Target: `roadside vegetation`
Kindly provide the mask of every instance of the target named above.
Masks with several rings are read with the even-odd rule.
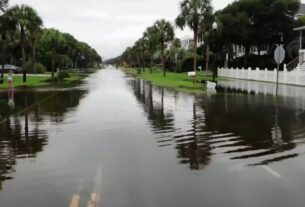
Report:
[[[44,28],[42,19],[34,8],[24,4],[9,6],[9,0],[0,0],[0,51],[1,79],[4,80],[4,65],[9,64],[22,68],[22,80],[20,80],[20,76],[16,76],[15,85],[39,86],[44,85],[45,76],[31,76],[27,77],[27,74],[48,74],[51,82],[57,82],[56,72],[58,69],[65,70],[72,68],[84,71],[88,68],[98,68],[102,61],[101,56],[90,46],[86,43],[79,41],[70,34],[62,32],[53,28]],[[70,77],[75,77],[72,73]],[[0,85],[1,88],[6,87]]]
[[[20,74],[14,75],[14,87],[17,88],[24,88],[22,87],[31,88],[53,87],[71,87],[76,85],[80,83],[83,79],[96,71],[98,69],[88,69],[87,71],[81,72],[77,72],[74,70],[69,70],[60,72],[53,78],[50,77],[51,73],[46,72],[45,74],[28,74],[27,77],[27,82],[23,82],[23,78],[22,74]],[[6,89],[8,88],[7,79],[7,74],[4,74],[4,83],[0,85],[1,90],[2,89]]]
[[[202,93],[205,88],[205,84],[202,82],[206,80],[206,78],[211,81],[213,78],[212,74],[208,72],[207,77],[204,72],[198,72],[197,78],[197,82],[195,85],[193,82],[193,78],[189,77],[187,73],[183,73],[167,72],[165,79],[164,77],[163,70],[155,70],[151,73],[149,68],[145,68],[145,70],[140,69],[131,68],[126,68],[123,70],[127,73],[125,74],[131,75],[136,77],[150,82],[154,85],[156,86],[160,86],[173,89],[180,91],[193,92],[198,93]],[[140,74],[139,72],[141,70]]]
[[[198,72],[199,68],[204,72],[207,68],[213,75],[213,80],[217,79],[217,68],[220,67],[268,68],[273,70],[276,66],[273,55],[276,45],[282,43],[287,51],[286,59],[284,63],[288,64],[298,56],[300,45],[299,34],[292,29],[296,27],[305,26],[305,16],[296,16],[300,8],[301,1],[297,0],[276,0],[272,1],[258,0],[238,0],[228,5],[223,9],[218,11],[214,11],[210,0],[184,0],[179,4],[180,12],[175,21],[175,25],[164,19],[160,19],[150,26],[144,31],[142,36],[134,45],[127,48],[119,57],[109,60],[109,64],[114,64],[129,68],[148,68],[156,68],[163,71],[164,80],[161,82],[171,81],[165,76],[172,73],[182,73],[175,76],[179,81],[179,77],[190,71]],[[186,40],[191,43],[186,45],[184,40],[179,39],[175,35],[175,27],[182,29],[188,27],[193,33],[193,40]],[[150,74],[146,72],[138,76],[148,79],[155,79],[155,73]],[[194,79],[194,89],[201,81],[200,74],[197,74],[198,77]]]

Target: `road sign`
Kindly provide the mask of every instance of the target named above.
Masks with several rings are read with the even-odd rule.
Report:
[[[196,72],[188,72],[188,76],[191,77],[192,77],[196,76]]]
[[[284,61],[285,57],[285,51],[282,45],[281,45],[277,47],[274,53],[274,58],[276,63],[279,64],[280,64]]]

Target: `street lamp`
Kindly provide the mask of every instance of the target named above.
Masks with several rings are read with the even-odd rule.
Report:
[[[210,44],[211,43],[207,42],[206,55],[206,81],[207,85],[209,85],[208,82],[209,84],[208,77],[208,70],[209,66],[210,52]],[[212,34],[216,33],[216,32],[218,28],[218,25],[215,21],[212,25],[212,29],[209,33],[209,34],[211,37],[212,39],[214,35]],[[213,73],[213,81],[214,79],[214,71]]]

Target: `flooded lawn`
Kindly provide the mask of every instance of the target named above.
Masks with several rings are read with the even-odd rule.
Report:
[[[282,96],[277,98],[267,93],[251,93],[251,90],[233,89],[224,84],[218,93],[214,92],[198,95],[177,92],[153,86],[146,82],[129,77],[111,67],[91,76],[79,87],[69,90],[19,91],[11,92],[1,91],[0,113],[1,117],[0,134],[0,207],[13,207],[70,206],[72,200],[80,206],[89,206],[98,203],[94,206],[121,207],[169,206],[178,207],[193,206],[221,207],[300,206],[305,202],[303,194],[305,190],[304,169],[305,153],[305,100],[298,96]],[[15,106],[11,101],[8,107],[8,97],[14,98]]]

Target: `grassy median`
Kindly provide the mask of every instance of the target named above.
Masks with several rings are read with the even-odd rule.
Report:
[[[178,73],[168,72],[166,73],[166,77],[163,76],[163,72],[159,70],[155,70],[151,74],[149,69],[145,69],[145,71],[140,74],[138,74],[136,69],[132,68],[126,68],[125,71],[127,74],[135,76],[135,77],[149,81],[154,85],[159,86],[166,87],[174,89],[181,91],[194,92],[202,92],[205,88],[205,86],[201,81],[206,79],[205,73],[201,72],[202,73],[198,72],[197,80],[197,84],[193,84],[193,79],[190,77],[188,77],[187,73]],[[208,74],[207,78],[208,80],[212,80],[212,78],[211,74]]]

